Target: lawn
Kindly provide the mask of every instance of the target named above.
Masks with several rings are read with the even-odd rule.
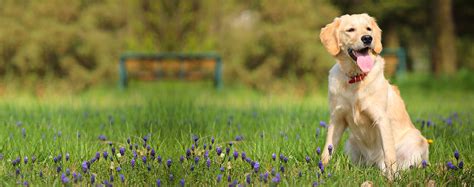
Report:
[[[323,146],[326,133],[325,125],[329,117],[325,90],[308,96],[296,96],[291,93],[269,95],[238,87],[228,87],[218,92],[206,83],[160,83],[134,83],[126,92],[113,87],[96,88],[78,95],[47,94],[39,98],[22,94],[1,96],[0,102],[0,186],[26,185],[41,186],[113,184],[117,186],[125,185],[202,186],[215,185],[224,186],[237,184],[298,186],[302,185],[343,186],[358,186],[369,179],[378,186],[387,185],[387,181],[376,168],[352,165],[342,150],[337,148],[329,165],[321,169],[318,163],[320,158],[316,150]],[[408,185],[422,186],[429,180],[434,180],[438,186],[453,185],[473,185],[473,172],[472,168],[474,133],[473,128],[474,92],[461,90],[419,89],[412,87],[400,87],[412,120],[425,137],[431,140],[429,165],[425,168],[417,168],[402,172],[394,184],[403,186]],[[454,155],[456,149],[459,153],[458,161]],[[448,162],[452,162],[453,168],[448,168]]]

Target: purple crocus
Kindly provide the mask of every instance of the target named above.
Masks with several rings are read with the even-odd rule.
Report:
[[[58,166],[57,169],[57,173],[60,173],[62,171],[62,167],[60,166]]]
[[[136,161],[133,157],[131,160],[131,164],[132,168],[135,167]]]
[[[327,126],[325,121],[320,121],[320,123],[319,123],[321,127],[326,128]]]
[[[448,161],[446,165],[448,169],[456,170],[457,169],[455,165],[453,165],[453,164],[450,160],[449,163]]]
[[[147,157],[145,156],[142,157],[142,161],[145,165],[147,161]]]
[[[208,158],[206,162],[206,166],[209,168],[210,168],[211,162],[212,161]]]
[[[332,155],[333,147],[334,146],[330,145],[328,147],[329,155]]]
[[[197,155],[194,159],[195,164],[198,164],[199,162],[200,157],[198,156]]]
[[[428,164],[426,160],[422,160],[422,168],[426,168]]]
[[[239,155],[238,151],[234,151],[233,156],[235,160],[237,159]]]
[[[191,155],[191,150],[188,148],[186,151],[186,158],[188,158],[189,159]]]
[[[152,158],[152,160],[155,158],[156,154],[156,152],[154,148],[152,149],[151,150],[150,154]]]
[[[204,158],[207,159],[209,156],[209,150],[206,150],[204,154]]]
[[[465,162],[461,161],[458,163],[458,168],[463,169],[464,163]]]
[[[116,169],[117,172],[121,172],[121,170],[122,170],[120,166],[119,165]]]
[[[207,144],[205,142],[203,145],[203,146],[204,151],[207,147]]]
[[[283,165],[280,166],[280,170],[283,174],[285,171],[285,169]]]
[[[263,174],[263,180],[266,184],[268,182],[268,178],[269,174],[270,173],[266,172]]]
[[[239,135],[237,137],[236,135],[235,141],[242,141],[243,140],[243,136]]]
[[[134,160],[135,158],[136,160],[138,155],[136,151],[137,150],[133,150],[132,152]]]
[[[259,162],[255,162],[254,166],[253,164],[253,168],[256,174],[257,173],[258,173],[260,166]]]
[[[180,186],[184,187],[185,185],[185,179],[183,177],[180,181]]]
[[[228,147],[226,147],[226,155],[229,155],[230,151],[230,148]]]
[[[73,182],[76,183],[77,183],[78,179],[77,173],[75,172],[72,173],[73,178]]]
[[[28,162],[28,157],[26,155],[24,158],[24,164],[27,164]]]
[[[169,175],[169,180],[172,181],[174,181],[174,175],[172,174]]]
[[[319,185],[317,181],[316,181],[312,183],[312,187],[317,187]]]
[[[272,153],[272,158],[275,162],[276,158],[276,154],[274,153]]]
[[[112,155],[115,155],[116,149],[115,147],[112,147],[111,150]]]
[[[324,173],[324,166],[321,160],[320,162],[319,160],[318,165],[319,169],[320,167],[321,173]]]
[[[162,157],[158,155],[157,160],[160,165],[162,162]]]
[[[131,144],[131,139],[129,138],[131,137],[127,138],[127,143],[130,144]]]
[[[241,155],[242,160],[245,160],[246,158],[246,153],[244,152],[242,152]]]
[[[94,184],[96,179],[96,178],[95,174],[91,174],[90,181],[91,184]]]
[[[119,174],[120,179],[123,184],[125,182],[125,178],[123,174]]]
[[[106,136],[105,135],[101,135],[97,138],[102,141],[106,141]]]
[[[66,168],[66,176],[69,176],[70,174],[70,169],[68,168]]]
[[[193,135],[193,140],[196,145],[197,143],[199,139],[200,138],[196,135]]]
[[[67,152],[65,157],[66,161],[69,161],[70,157],[70,154],[68,153]]]
[[[225,168],[224,167],[220,167],[220,171],[223,172],[225,171]]]
[[[213,136],[211,139],[211,143],[214,144],[215,140],[215,138]]]
[[[119,150],[121,156],[124,156],[125,152],[126,149],[124,147],[120,147]]]
[[[167,162],[167,167],[170,168],[172,163],[172,159],[168,159]]]
[[[101,155],[100,152],[96,152],[95,157],[96,160],[100,160]]]
[[[191,146],[191,150],[194,151],[195,149],[195,145],[193,143]]]
[[[85,174],[88,170],[88,166],[87,161],[84,161],[81,165],[83,171]]]
[[[283,160],[286,164],[288,161],[288,157],[284,157]]]
[[[69,178],[63,173],[61,176],[61,180],[63,184],[65,184],[69,183]]]
[[[220,183],[222,179],[223,175],[222,174],[218,174],[217,177],[217,183]]]
[[[319,156],[321,153],[321,148],[319,147],[317,147],[316,151]]]
[[[458,150],[455,150],[454,153],[454,157],[457,159],[455,160],[459,160],[459,155],[460,157]]]
[[[58,157],[54,157],[53,160],[56,164],[59,160],[59,158]]]
[[[36,156],[32,156],[31,160],[33,164],[34,162],[35,164],[35,162],[37,158]],[[1,156],[0,155],[0,160],[2,160]]]
[[[273,176],[272,182],[277,183],[279,183],[281,180],[280,174],[278,172],[275,176],[274,178]]]
[[[108,152],[106,151],[104,151],[103,154],[104,159],[107,160],[108,156]]]
[[[194,171],[195,167],[196,166],[192,165],[190,167],[190,171]]]
[[[157,179],[156,183],[157,187],[161,187],[161,180],[159,179]]]
[[[216,152],[219,157],[222,153],[222,148],[220,147],[216,147]]]
[[[247,184],[251,184],[251,175],[249,174],[247,175],[246,176],[246,180]]]
[[[282,154],[280,154],[279,157],[280,160],[282,160],[286,157]]]
[[[184,156],[181,155],[179,160],[181,164],[182,163],[184,162]]]

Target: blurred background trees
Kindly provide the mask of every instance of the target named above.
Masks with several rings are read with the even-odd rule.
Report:
[[[74,0],[70,1],[52,0],[35,1],[31,0],[6,0],[0,2],[0,73],[1,87],[14,83],[23,87],[36,88],[51,84],[65,85],[74,90],[82,90],[99,83],[114,83],[117,79],[117,65],[119,55],[126,51],[151,52],[202,52],[215,51],[223,56],[226,84],[233,83],[243,84],[261,90],[285,90],[287,85],[295,86],[303,91],[316,89],[326,82],[327,72],[334,62],[321,45],[318,38],[320,28],[341,14],[366,12],[376,17],[383,31],[383,41],[386,48],[404,47],[407,51],[409,71],[417,73],[433,72],[440,76],[474,71],[474,26],[470,23],[474,17],[472,2],[468,0],[431,0],[389,0],[385,1],[371,0],[301,0],[297,1],[281,0],[143,0],[127,1],[105,0]]]

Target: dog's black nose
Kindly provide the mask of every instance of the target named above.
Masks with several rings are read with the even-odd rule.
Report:
[[[372,40],[372,37],[369,35],[365,35],[361,37],[361,41],[366,45],[367,45],[371,44]]]

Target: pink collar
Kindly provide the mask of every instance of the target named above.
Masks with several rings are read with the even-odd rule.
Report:
[[[350,84],[351,84],[362,81],[367,75],[369,73],[360,73],[362,74],[358,74],[349,78],[351,79],[347,82]]]

